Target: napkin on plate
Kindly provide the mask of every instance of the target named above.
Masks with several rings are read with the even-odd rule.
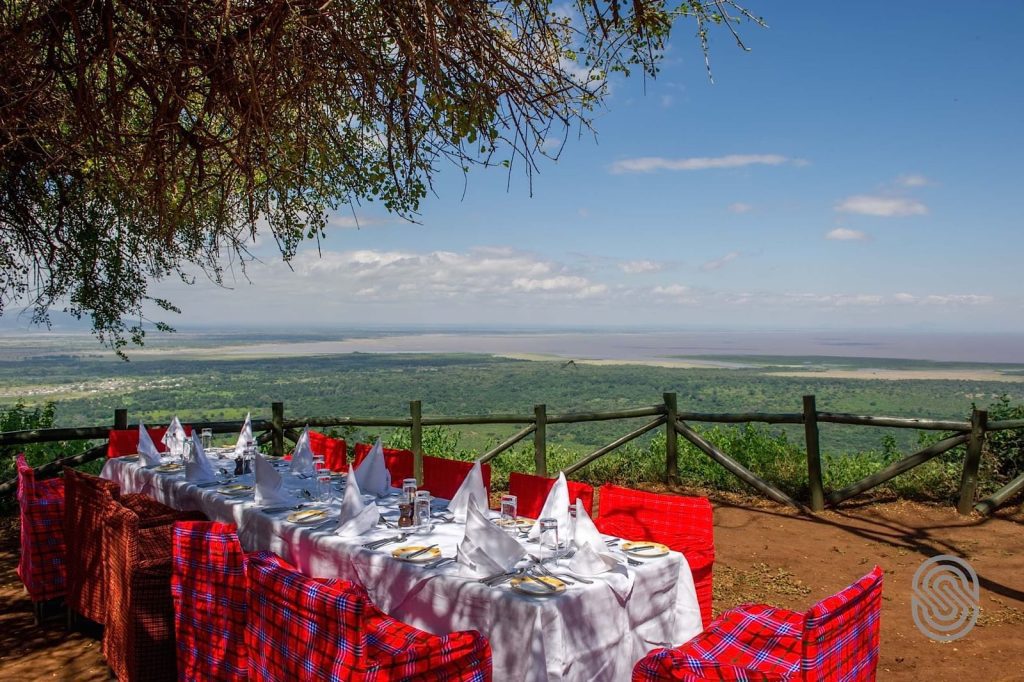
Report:
[[[247,413],[246,417],[235,446],[235,457],[244,455],[244,450],[248,442],[254,441],[251,422],[251,413]]]
[[[187,437],[184,429],[178,417],[175,415],[164,434],[162,440],[163,443],[167,448],[170,454],[175,457],[181,457],[184,447],[184,443]]]
[[[568,564],[571,571],[584,575],[596,575],[608,572],[618,565],[619,561],[609,554],[603,538],[588,514],[581,500],[577,499],[575,503],[576,509],[576,519],[573,539],[577,550]]]
[[[161,462],[161,454],[157,449],[143,423],[140,420],[139,427],[139,441],[137,450],[145,466],[158,466]]]
[[[560,542],[566,541],[572,537],[572,519],[569,512],[570,501],[566,479],[564,473],[560,473],[558,478],[549,493],[537,519],[552,518],[556,519],[558,526],[558,534]],[[541,524],[537,523],[531,528],[529,538],[539,538]]]
[[[313,453],[310,446],[309,429],[307,425],[297,441],[292,454],[290,469],[292,473],[301,473],[305,474],[312,473],[314,469],[313,457]]]
[[[347,483],[340,509],[339,521],[335,534],[345,537],[354,537],[362,535],[376,527],[380,517],[379,510],[375,502],[364,502],[357,477],[350,476]]]
[[[292,496],[284,487],[283,479],[279,472],[257,451],[254,458],[255,490],[254,498],[255,504],[260,506],[290,504],[294,501]]]
[[[463,538],[458,548],[457,561],[461,566],[463,575],[484,576],[511,570],[518,562],[526,556],[526,550],[503,530],[489,520],[481,509],[481,505],[474,499],[467,506],[466,526]]]
[[[383,450],[380,438],[378,438],[368,454],[356,469],[354,478],[358,479],[358,485],[361,490],[379,497],[385,495],[390,491],[391,483],[391,475],[387,468],[383,455]]]
[[[203,448],[199,435],[194,430],[192,438],[193,443],[191,460],[185,463],[185,475],[187,481],[195,483],[206,483],[217,480],[216,473]]]
[[[449,503],[447,509],[454,515],[455,521],[462,523],[466,522],[468,508],[471,503],[477,504],[480,511],[486,515],[488,495],[484,485],[480,460],[476,461]]]

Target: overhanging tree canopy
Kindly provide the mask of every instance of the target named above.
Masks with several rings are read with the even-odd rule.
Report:
[[[567,4],[544,0],[130,0],[9,0],[0,12],[0,311],[23,302],[43,324],[54,305],[90,320],[99,339],[120,351],[129,340],[142,343],[146,301],[174,311],[172,302],[148,297],[147,283],[170,276],[186,278],[197,266],[218,283],[227,262],[245,262],[258,225],[270,230],[287,261],[302,241],[322,236],[329,213],[346,204],[379,200],[391,213],[413,217],[435,171],[446,161],[461,166],[519,161],[529,174],[545,141],[587,121],[608,73],[636,69],[653,76],[673,23],[690,20],[706,53],[709,28],[756,19],[733,1],[575,0]]]

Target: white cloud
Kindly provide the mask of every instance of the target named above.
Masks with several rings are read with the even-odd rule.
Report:
[[[842,200],[836,207],[836,211],[882,217],[897,217],[927,214],[928,210],[924,204],[916,200],[908,198],[868,195],[855,195]]]
[[[616,161],[608,168],[612,174],[639,173],[649,173],[662,170],[683,171],[736,168],[757,165],[777,166],[789,163],[797,165],[805,165],[806,161],[791,158],[776,154],[764,154],[758,155],[749,154],[745,155],[729,155],[717,157],[668,158],[662,157],[641,157]]]
[[[930,180],[926,177],[920,174],[903,174],[896,179],[896,183],[901,186],[910,188],[926,186],[931,184]]]
[[[621,263],[618,266],[621,271],[628,274],[635,274],[659,272],[664,268],[664,264],[649,260],[634,260]]]
[[[705,262],[701,267],[702,270],[707,271],[714,271],[722,268],[727,264],[740,256],[740,252],[732,251],[719,258]]]
[[[754,207],[749,204],[741,202],[737,202],[730,204],[727,208],[727,210],[733,213],[740,214],[746,213],[752,211]]]
[[[826,239],[844,241],[866,240],[868,236],[865,232],[858,230],[839,227],[830,231],[825,235]]]
[[[660,99],[660,103],[662,108],[670,108],[674,101],[674,96],[665,94],[667,95],[662,95]]]

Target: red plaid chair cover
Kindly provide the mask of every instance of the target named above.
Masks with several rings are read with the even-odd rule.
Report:
[[[66,601],[70,610],[98,623],[103,623],[106,615],[106,594],[103,561],[103,527],[110,508],[119,495],[119,486],[115,483],[65,467],[64,471],[65,491],[65,514],[66,574],[67,580]]]
[[[599,491],[599,510],[595,525],[603,533],[629,539],[659,542],[684,555],[692,572],[703,623],[706,627],[712,619],[712,572],[715,554],[713,536],[713,514],[711,506],[706,498],[688,497],[650,493],[612,485],[602,485]]]
[[[424,455],[423,460],[423,483],[422,488],[429,491],[433,497],[448,499],[453,497],[473,466],[473,462],[462,461],[432,456]],[[488,493],[490,492],[491,468],[489,464],[483,464],[481,468],[484,485]]]
[[[181,522],[174,524],[173,537],[171,587],[174,609],[178,676],[183,680],[242,681],[248,679],[248,659],[245,640],[247,578],[245,572],[245,555],[240,545],[234,525],[209,522]]]
[[[398,487],[404,478],[412,478],[414,474],[414,453],[410,450],[402,450],[387,448],[382,448],[386,466],[391,475],[391,479]],[[354,455],[353,466],[358,466],[369,452],[373,445],[364,443],[357,443],[354,447]]]
[[[637,664],[633,674],[633,682],[652,682],[658,680],[738,680],[803,680],[807,682],[867,682],[875,679],[878,657],[882,580],[882,569],[876,566],[870,573],[842,591],[821,601],[804,614],[757,604],[740,606],[724,613],[705,631],[677,649],[655,649]]]
[[[19,454],[16,459],[18,482],[17,497],[19,504],[20,526],[20,554],[17,573],[33,602],[40,602],[64,596],[66,579],[65,571],[64,508],[65,499],[64,482],[59,478],[36,481],[34,471],[27,463],[23,454]]]
[[[138,428],[121,430],[111,430],[108,435],[108,443],[107,458],[111,458],[136,454],[138,450],[139,433]],[[167,449],[162,440],[168,427],[147,427],[147,431],[158,451],[163,452]],[[183,426],[187,435],[191,436],[192,427],[188,425]]]
[[[517,497],[517,507],[519,515],[536,519],[540,514],[544,503],[556,479],[549,478],[516,472],[510,472],[509,477],[509,493]],[[568,481],[568,488],[571,504],[577,499],[581,499],[588,514],[593,517],[594,495],[594,488],[587,484],[574,481]]]
[[[117,501],[110,505],[103,530],[103,544],[107,601],[103,648],[108,663],[120,682],[139,680],[176,680],[173,601],[171,595],[172,538],[173,523],[177,520],[206,519],[200,512],[181,512],[152,501],[143,511],[154,515],[147,517]]]
[[[491,679],[491,656],[488,642],[476,632],[461,632],[443,636],[431,635],[397,622],[376,610],[362,587],[345,580],[322,580],[305,577],[273,553],[261,552],[250,556],[247,567],[249,582],[246,640],[249,652],[250,678],[254,680],[349,680],[382,682],[386,680],[447,680],[482,681]]]

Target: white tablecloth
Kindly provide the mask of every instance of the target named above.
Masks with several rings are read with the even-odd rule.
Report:
[[[122,459],[111,459],[105,464],[101,476],[119,483],[123,493],[144,493],[170,506],[184,510],[201,510],[212,520],[237,524],[245,551],[271,550],[297,566],[303,573],[317,577],[340,577],[362,583],[377,606],[401,621],[436,634],[476,628],[491,641],[495,681],[533,680],[629,680],[634,663],[656,646],[678,646],[701,631],[700,614],[691,572],[683,556],[676,552],[628,569],[628,575],[571,585],[562,594],[538,598],[521,595],[506,585],[494,589],[459,575],[457,564],[431,569],[393,559],[388,552],[398,544],[374,551],[361,548],[362,543],[397,533],[386,527],[358,538],[342,538],[330,532],[286,522],[287,513],[266,514],[254,506],[251,496],[236,499],[186,482],[182,474],[162,474]],[[439,544],[444,556],[453,556],[463,536],[463,524],[437,524],[429,538],[412,535],[405,544]],[[289,490],[314,489],[316,482],[283,473]],[[233,462],[213,460],[213,465],[233,468]],[[396,498],[382,500],[385,514]],[[237,478],[236,482],[251,483],[251,476]]]

